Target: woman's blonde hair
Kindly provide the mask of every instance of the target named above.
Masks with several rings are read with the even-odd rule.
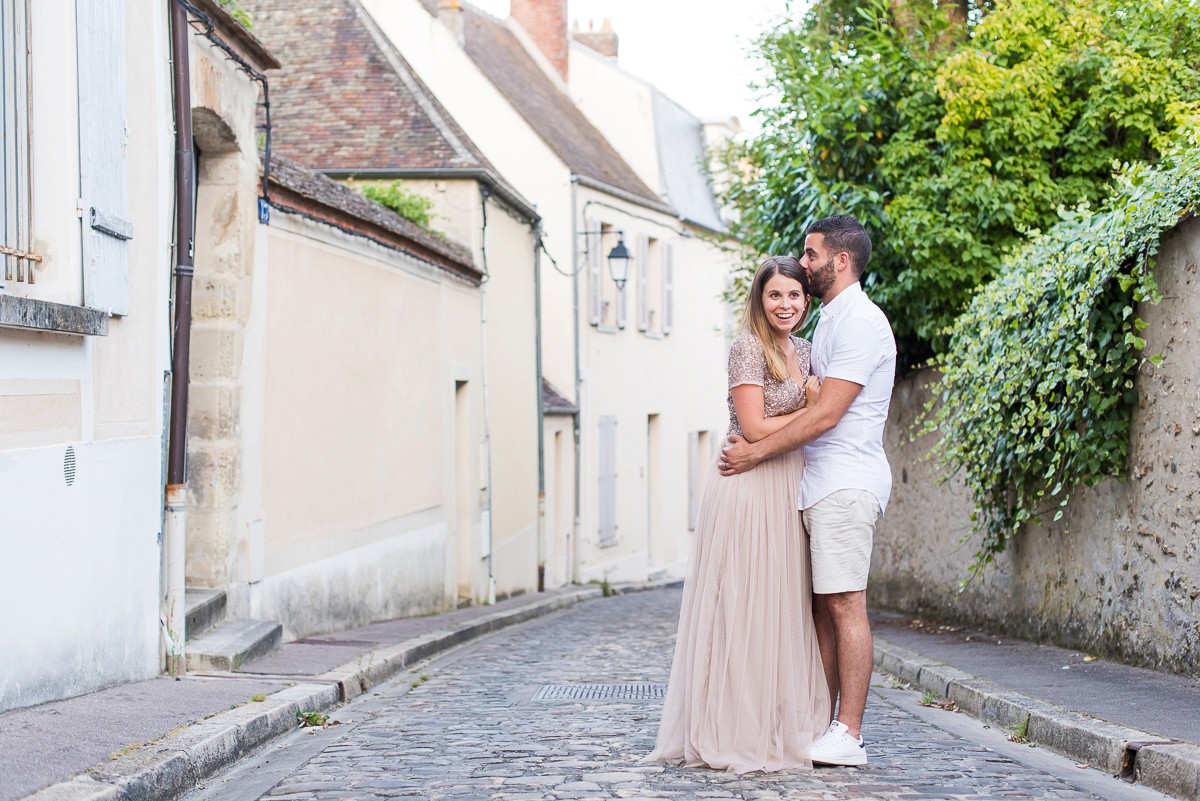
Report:
[[[775,256],[764,259],[756,273],[750,287],[740,330],[751,333],[760,342],[769,371],[775,379],[781,382],[788,378],[787,355],[778,343],[763,304],[763,295],[767,282],[777,275],[782,275],[800,282],[806,298],[805,308],[792,328],[792,333],[800,329],[808,316],[810,296],[808,275],[797,259],[790,256]]]

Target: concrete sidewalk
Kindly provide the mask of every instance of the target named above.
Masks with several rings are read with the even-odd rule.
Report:
[[[180,681],[160,678],[0,715],[0,801],[166,801],[181,795],[259,747],[297,728],[297,712],[334,712],[338,704],[440,652],[495,631],[601,596],[597,587],[572,587],[438,615],[393,621],[290,643],[230,674],[192,675]],[[875,615],[877,668],[999,727],[1024,730],[1029,742],[1188,801],[1200,800],[1200,680],[1131,667],[1067,650],[883,614]]]
[[[515,597],[490,606],[471,607],[442,614],[396,620],[288,643],[272,653],[243,665],[234,673],[190,675],[178,681],[164,677],[116,687],[67,700],[0,714],[0,801],[166,801],[184,793],[262,745],[297,728],[298,712],[332,712],[337,705],[431,656],[487,634],[603,595],[597,586],[583,586]]]
[[[893,614],[873,613],[876,668],[977,718],[1024,736],[1032,746],[1044,746],[1070,758],[1186,801],[1200,801],[1200,680],[1117,663],[1077,651],[1001,637],[959,626],[943,625]]]

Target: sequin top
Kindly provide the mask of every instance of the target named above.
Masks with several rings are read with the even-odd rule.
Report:
[[[740,335],[733,341],[728,360],[728,383],[729,391],[727,396],[730,424],[728,434],[744,434],[736,416],[732,393],[734,387],[744,384],[753,384],[763,387],[765,418],[788,414],[804,407],[807,398],[803,384],[798,385],[790,376],[784,381],[780,382],[771,375],[760,343],[754,335],[747,332]],[[797,362],[805,379],[811,374],[811,342],[792,336]]]

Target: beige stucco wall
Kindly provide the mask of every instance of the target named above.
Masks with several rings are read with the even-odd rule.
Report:
[[[481,507],[482,379],[478,288],[416,260],[324,226],[276,212],[260,238],[255,270],[261,270],[260,317],[247,329],[249,361],[262,364],[260,410],[246,413],[262,421],[261,437],[245,440],[246,463],[256,470],[244,479],[247,497],[240,515],[249,539],[233,578],[246,584],[236,592],[254,616],[283,620],[287,634],[297,636],[455,606],[459,579],[459,549],[479,542]],[[456,400],[456,382],[466,383]]]
[[[538,545],[538,470],[537,435],[536,326],[533,231],[529,222],[514,215],[494,194],[488,198],[485,212],[481,185],[472,180],[405,180],[404,187],[433,201],[431,228],[471,248],[476,264],[487,267],[488,277],[480,291],[479,319],[483,322],[478,333],[487,353],[487,450],[490,487],[491,569],[497,595],[505,596],[537,589]],[[476,602],[487,599],[489,590],[485,548],[476,547],[471,564],[471,599]]]
[[[0,711],[70,696],[155,675],[160,664],[159,613],[163,375],[169,367],[167,332],[173,169],[165,4],[156,4],[126,18],[126,37],[140,45],[126,49],[127,86],[112,89],[124,92],[127,103],[129,216],[135,234],[130,242],[129,315],[110,318],[107,336],[88,337],[0,328],[0,484],[3,488],[2,534],[6,564],[15,565],[0,585]],[[77,125],[75,3],[71,0],[41,0],[31,5],[34,146],[32,157],[34,250],[45,256],[34,285],[9,283],[6,293],[74,305],[81,304],[81,222],[76,210],[80,184]],[[74,456],[74,478],[68,483],[66,468],[68,448]]]
[[[929,372],[909,376],[898,381],[886,438],[896,486],[888,513],[879,526],[871,574],[871,601],[876,605],[915,612],[929,612],[979,622],[1016,635],[1048,640],[1141,664],[1193,674],[1200,661],[1200,383],[1194,366],[1200,362],[1200,340],[1194,335],[1200,311],[1196,268],[1200,257],[1200,221],[1191,218],[1164,238],[1155,273],[1164,299],[1158,306],[1142,306],[1139,314],[1148,322],[1146,354],[1163,353],[1164,367],[1142,366],[1138,378],[1139,405],[1133,418],[1129,481],[1109,480],[1077,494],[1060,524],[1030,528],[1016,540],[983,579],[958,596],[956,588],[975,549],[973,541],[958,544],[969,529],[970,500],[960,484],[938,484],[930,461],[920,458],[937,444],[930,436],[909,445],[905,431],[929,394]]]

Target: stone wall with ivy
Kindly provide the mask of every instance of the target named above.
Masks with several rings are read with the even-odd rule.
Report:
[[[1137,400],[1130,433],[1128,479],[1107,479],[1075,491],[1061,520],[1026,524],[984,573],[959,591],[979,546],[971,518],[975,507],[962,482],[939,483],[937,433],[928,433],[911,440],[926,403],[939,388],[932,370],[917,371],[897,383],[886,440],[895,480],[893,499],[877,533],[869,594],[874,606],[977,623],[1016,636],[1052,642],[1137,664],[1193,675],[1200,664],[1200,366],[1200,278],[1200,220],[1189,218],[1163,237],[1154,272],[1162,302],[1140,304],[1136,314],[1145,322],[1145,354],[1162,354],[1161,367],[1145,360],[1136,371]]]

